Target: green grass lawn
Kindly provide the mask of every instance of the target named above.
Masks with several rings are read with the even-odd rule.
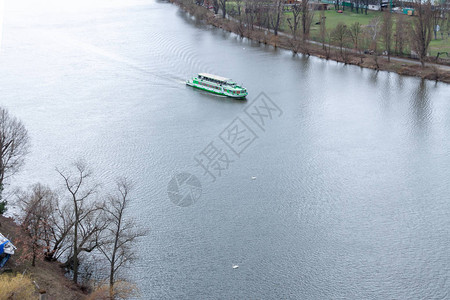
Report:
[[[382,13],[377,11],[368,11],[368,14],[366,15],[362,13],[351,12],[349,7],[348,9],[346,6],[346,10],[341,13],[336,12],[333,6],[332,10],[325,11],[326,22],[326,26],[328,34],[341,22],[349,26],[355,22],[359,22],[363,26],[368,25],[373,18],[382,16]],[[310,33],[310,38],[319,41],[320,39],[320,25],[315,23],[320,22],[320,11],[314,11],[314,15]],[[289,25],[287,21],[288,18],[292,18],[292,13],[288,11],[285,15],[284,21],[281,27],[281,31],[290,33]]]
[[[440,39],[440,34],[439,34],[437,39],[430,42],[429,52],[430,56],[436,56],[438,52],[447,52],[449,56],[450,54],[450,38],[446,35],[444,35],[444,39]],[[443,58],[447,58],[450,59],[450,56],[448,57],[444,55]]]
[[[376,11],[368,11],[368,15],[352,13],[349,8],[345,8],[349,10],[347,10],[342,13],[337,13],[334,9],[325,11],[326,23],[327,30],[330,31],[336,27],[339,22],[349,25],[353,23],[358,22],[362,25],[368,25],[371,19],[375,17],[380,16],[381,18],[381,12]],[[311,28],[311,34],[313,35],[318,34],[320,25],[315,25],[320,19],[320,11],[314,11],[314,17],[313,22]],[[285,22],[284,26],[284,30],[288,31],[289,29],[287,22]],[[288,18],[292,17],[292,13],[285,13],[285,17]]]

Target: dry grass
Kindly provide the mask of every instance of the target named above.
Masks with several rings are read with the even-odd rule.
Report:
[[[135,297],[138,296],[137,289],[135,285],[125,281],[119,281],[115,283],[113,292],[111,298],[110,295],[109,284],[104,284],[99,287],[92,293],[85,300],[109,300],[116,299],[114,300],[123,299],[127,299],[131,297]]]
[[[4,274],[0,276],[0,300],[16,300],[14,299],[20,300],[37,299],[38,296],[35,292],[35,287],[30,277],[28,276],[24,276],[20,274],[15,275],[8,275]]]

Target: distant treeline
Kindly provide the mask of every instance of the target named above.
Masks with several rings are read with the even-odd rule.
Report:
[[[253,31],[268,30],[276,36],[280,33],[283,24],[287,23],[287,32],[295,42],[294,50],[300,51],[308,45],[300,45],[300,41],[307,42],[311,37],[311,30],[314,14],[319,13],[320,32],[318,38],[325,50],[325,44],[329,44],[339,47],[339,51],[342,57],[348,49],[361,53],[375,55],[388,55],[407,56],[419,59],[423,66],[426,62],[430,43],[438,28],[448,27],[449,0],[445,0],[439,5],[432,5],[431,0],[425,1],[417,0],[406,3],[414,9],[414,17],[392,13],[390,7],[385,7],[382,17],[378,14],[370,21],[369,25],[363,25],[357,22],[351,24],[339,23],[335,28],[328,28],[324,11],[310,0],[297,1],[271,0],[172,0],[183,6],[187,7],[199,17],[205,17],[204,7],[209,8],[223,17],[234,20],[237,24],[233,31],[248,37],[254,36]],[[367,14],[368,0],[346,1],[352,5],[348,8],[357,13]],[[336,11],[343,7],[343,2],[338,0],[334,4]],[[382,2],[374,1],[378,5],[382,6]],[[195,5],[200,8],[195,9]]]

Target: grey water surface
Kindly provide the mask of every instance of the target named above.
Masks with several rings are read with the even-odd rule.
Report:
[[[170,3],[152,0],[45,1],[5,0],[0,57],[0,104],[25,123],[32,140],[32,147],[24,168],[10,185],[25,187],[38,181],[54,186],[60,182],[54,167],[65,166],[81,156],[89,162],[106,191],[113,189],[111,182],[117,176],[124,175],[135,181],[136,187],[129,213],[150,233],[138,243],[138,259],[125,275],[139,285],[142,299],[442,299],[450,298],[450,85],[349,66],[312,57],[293,56],[290,52],[258,44],[203,24]],[[207,72],[230,77],[247,88],[250,94],[246,102],[212,95],[185,86],[184,81],[199,72]],[[168,198],[167,187],[173,176],[183,172],[193,174],[201,183],[202,196],[186,207],[177,206]],[[238,117],[258,136],[239,156],[231,152],[219,136]],[[212,143],[228,155],[229,163],[214,182],[194,160]],[[262,91],[283,112],[274,114],[262,130],[244,113]]]

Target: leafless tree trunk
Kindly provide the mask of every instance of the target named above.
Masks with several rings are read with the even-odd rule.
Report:
[[[388,10],[383,13],[383,20],[382,24],[381,33],[384,44],[385,50],[387,53],[388,58],[388,62],[390,62],[391,49],[392,37],[392,26],[393,28],[392,13]]]
[[[330,44],[326,45],[328,44],[323,44],[324,49],[325,53],[325,57],[327,61],[330,58],[331,54],[331,48]],[[331,40],[331,38],[329,34],[327,34],[328,38],[328,40]]]
[[[219,0],[219,4],[221,8],[222,12],[222,15],[224,19],[226,18],[227,8],[226,10],[227,0]]]
[[[297,32],[300,21],[301,7],[297,3],[291,6],[291,11],[293,15],[292,19],[290,18],[287,19],[288,24],[295,41],[297,36]]]
[[[412,31],[412,49],[418,54],[420,61],[423,67],[425,64],[425,59],[427,55],[428,48],[431,40],[433,28],[432,27],[432,20],[433,22],[431,4],[430,0],[424,3],[421,2],[421,0],[415,0],[414,6],[415,12],[419,15],[414,18],[413,22]]]
[[[301,5],[301,11],[302,31],[303,35],[302,36],[303,40],[307,40],[309,37],[310,29],[313,18],[313,13],[309,8],[309,0],[302,0]]]
[[[270,31],[272,27],[272,23],[273,15],[276,11],[276,6],[274,2],[274,0],[256,0],[257,5],[258,17],[258,24],[260,27],[264,27],[268,29]]]
[[[108,203],[105,209],[108,215],[109,225],[104,233],[103,240],[107,241],[97,248],[101,251],[109,262],[110,270],[109,278],[110,296],[113,300],[114,290],[114,285],[117,279],[117,274],[120,268],[131,262],[135,258],[136,252],[133,247],[138,237],[144,236],[146,232],[138,229],[134,221],[127,216],[127,209],[131,200],[130,193],[133,187],[131,182],[124,178],[116,180],[117,186],[117,194],[109,196]]]
[[[5,180],[16,174],[20,169],[23,166],[25,157],[28,152],[29,144],[29,138],[27,130],[20,120],[14,117],[9,115],[8,111],[4,108],[0,107],[0,206],[2,206],[2,214],[5,209],[6,202],[2,201],[1,194],[5,184]]]
[[[256,17],[256,6],[252,0],[246,0],[244,4],[245,9],[245,20],[247,27],[247,29],[252,30],[254,30],[255,21]]]
[[[213,0],[213,9],[215,14],[218,14],[220,8],[219,1],[220,0]]]
[[[322,44],[322,48],[325,50],[326,47],[325,46],[327,30],[326,29],[326,18],[324,10],[322,10],[320,16],[320,36]]]
[[[283,11],[284,1],[282,0],[274,0],[270,14],[270,22],[273,28],[274,34],[276,37],[278,34],[279,26],[280,26],[283,15]]]

